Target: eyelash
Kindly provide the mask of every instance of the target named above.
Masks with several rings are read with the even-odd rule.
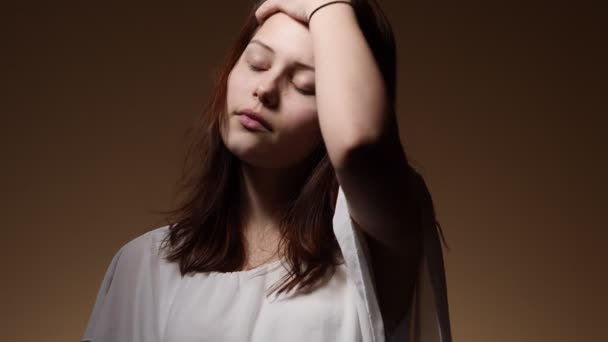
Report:
[[[254,67],[256,66],[250,65],[249,64],[249,69],[255,71],[261,71],[264,69],[258,68]]]
[[[312,91],[306,91],[296,87],[294,86],[299,93],[306,96],[314,96],[316,92]],[[258,68],[252,65],[248,65],[250,70],[254,71],[255,72],[260,72],[264,70],[265,69],[259,68]]]

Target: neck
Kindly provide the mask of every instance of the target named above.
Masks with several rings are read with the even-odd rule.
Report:
[[[242,162],[241,173],[241,187],[243,215],[242,218],[243,228],[248,233],[261,233],[269,231],[278,232],[279,214],[291,198],[296,192],[301,184],[302,175],[299,167],[297,168],[261,168]]]

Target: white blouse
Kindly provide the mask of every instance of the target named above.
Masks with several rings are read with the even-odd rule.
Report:
[[[267,290],[288,271],[282,259],[250,270],[229,273],[207,272],[181,277],[177,264],[167,262],[159,249],[162,239],[168,232],[168,226],[159,227],[135,238],[122,246],[114,256],[106,272],[82,338],[83,342],[239,342],[249,341],[266,342],[279,341],[302,342],[383,342],[387,341],[424,342],[451,342],[441,248],[434,226],[425,237],[425,260],[418,284],[421,291],[416,291],[414,304],[415,310],[408,313],[393,336],[386,338],[374,287],[367,246],[360,232],[353,229],[344,193],[340,187],[333,222],[333,229],[345,259],[345,264],[337,266],[336,271],[326,284],[307,294],[286,294],[266,296]]]

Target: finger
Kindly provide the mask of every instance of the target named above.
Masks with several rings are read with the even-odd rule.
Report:
[[[259,6],[255,13],[256,21],[257,19],[258,24],[261,24],[263,20],[263,16],[262,16],[265,10],[264,8],[264,4],[260,5],[262,6]]]
[[[268,1],[263,2],[258,8],[255,13],[256,18],[259,24],[263,23],[264,20],[271,14],[277,11],[278,11],[277,4],[276,6],[275,1],[271,0],[266,0]]]

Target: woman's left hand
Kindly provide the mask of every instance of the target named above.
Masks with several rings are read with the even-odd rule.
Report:
[[[258,7],[255,13],[257,20],[260,25],[271,15],[277,12],[282,12],[294,19],[307,25],[310,13],[316,8],[332,0],[267,0]]]

